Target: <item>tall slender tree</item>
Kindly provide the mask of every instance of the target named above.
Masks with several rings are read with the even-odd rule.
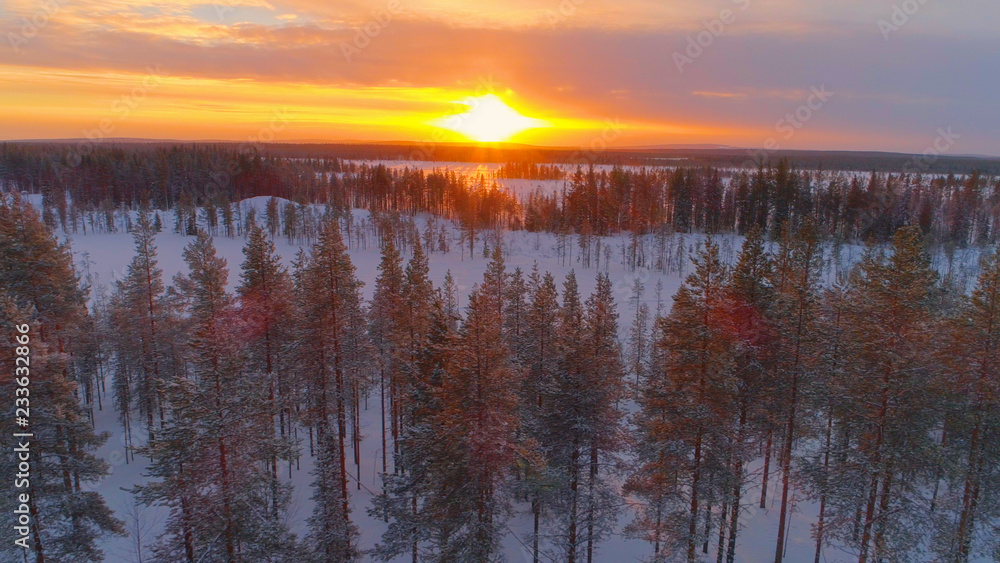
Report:
[[[800,421],[803,417],[802,408],[802,397],[808,392],[805,388],[812,380],[809,374],[815,363],[815,330],[817,297],[817,288],[823,258],[818,235],[810,222],[805,222],[796,234],[783,240],[775,272],[777,296],[772,312],[777,332],[778,357],[783,359],[776,365],[779,378],[776,391],[783,399],[783,441],[780,458],[782,473],[781,496],[775,556],[775,563],[781,563],[784,555],[785,540],[792,467],[793,448]]]
[[[13,483],[18,503],[9,508],[8,514],[26,504],[29,519],[27,538],[15,544],[8,540],[1,550],[10,560],[59,561],[100,561],[105,556],[99,544],[105,536],[124,534],[124,527],[100,495],[86,488],[109,475],[109,465],[94,454],[108,439],[109,433],[96,434],[77,397],[77,386],[73,372],[80,332],[89,328],[84,294],[72,265],[72,255],[67,245],[60,245],[33,208],[16,196],[0,198],[0,328],[6,344],[0,351],[0,359],[10,370],[11,376],[0,380],[0,392],[11,399],[0,426],[6,435],[29,432],[32,436],[18,443],[27,443],[31,458],[30,477]],[[13,477],[19,472],[19,457],[10,449],[0,460],[4,473]],[[15,386],[31,389],[29,397],[15,390]],[[15,416],[27,419],[27,425],[15,425]]]
[[[245,336],[250,363],[247,367],[257,376],[254,384],[267,389],[269,405],[264,413],[273,430],[274,436],[286,448],[272,452],[270,463],[272,484],[271,517],[277,519],[281,510],[280,485],[278,477],[278,458],[291,459],[290,438],[291,408],[290,387],[282,358],[290,343],[293,288],[291,279],[275,250],[274,244],[268,238],[262,228],[253,224],[243,251],[245,259],[241,267],[240,284],[237,288],[241,316],[250,330]]]
[[[126,419],[131,411],[133,397],[137,400],[140,414],[144,416],[149,440],[155,439],[154,417],[158,411],[161,424],[163,420],[162,388],[165,372],[163,368],[162,327],[165,310],[163,302],[165,288],[161,270],[158,265],[155,232],[147,209],[140,209],[133,230],[135,253],[124,278],[117,283],[117,295],[112,316],[118,360],[118,369],[115,374],[119,411]],[[127,428],[131,420],[123,420]]]
[[[943,510],[935,519],[936,538],[932,546],[942,559],[964,563],[974,556],[997,557],[998,549],[977,538],[977,530],[987,539],[1000,521],[1000,511],[995,501],[1000,463],[1000,349],[1000,262],[995,255],[988,255],[981,259],[978,286],[949,323],[948,340],[942,350],[946,373],[945,381],[957,387],[955,400],[948,414],[947,425],[948,439],[944,458],[953,460],[948,486],[952,493],[951,510]]]
[[[353,312],[360,309],[360,283],[355,276],[355,269],[349,258],[336,219],[330,218],[324,225],[299,277],[300,331],[299,364],[308,382],[309,423],[316,428],[318,449],[313,496],[316,504],[310,523],[310,541],[316,554],[330,561],[346,561],[357,557],[357,530],[350,518],[350,504],[346,463],[347,418],[351,383],[347,378],[350,372],[345,367],[345,350],[349,331],[366,330],[363,325],[352,324]]]
[[[718,482],[708,478],[709,467],[726,467],[729,449],[725,447],[728,416],[732,411],[732,359],[727,338],[728,329],[726,289],[728,274],[719,259],[718,246],[709,239],[694,260],[695,269],[676,294],[670,314],[658,322],[655,365],[642,389],[639,399],[640,409],[634,419],[636,430],[636,469],[626,483],[625,491],[642,497],[648,503],[628,528],[630,534],[645,538],[654,543],[654,552],[658,557],[680,553],[690,562],[696,561],[696,546],[708,537],[699,524],[703,502],[718,496],[713,488]]]
[[[187,352],[192,376],[171,382],[166,389],[172,414],[158,438],[143,450],[154,459],[147,472],[153,480],[134,489],[140,501],[148,505],[163,504],[171,508],[164,532],[154,549],[155,556],[172,560],[196,561],[205,558],[233,561],[295,556],[296,543],[281,519],[264,517],[276,503],[284,514],[290,494],[288,487],[276,487],[270,470],[272,458],[289,447],[275,436],[272,419],[258,414],[271,412],[267,386],[261,385],[257,373],[252,369],[246,337],[251,322],[241,316],[225,288],[228,276],[226,260],[218,256],[212,240],[204,230],[182,252],[190,272],[176,277],[174,282],[186,306]]]
[[[903,227],[895,234],[890,257],[869,248],[852,280],[848,295],[849,308],[846,313],[852,346],[845,388],[846,397],[855,407],[854,417],[860,426],[850,458],[854,473],[864,475],[865,487],[861,496],[832,499],[834,514],[857,514],[859,533],[854,535],[831,529],[831,536],[846,540],[858,550],[860,563],[888,558],[906,557],[919,543],[919,530],[926,529],[926,512],[899,509],[917,501],[921,494],[920,483],[926,483],[931,458],[922,452],[933,452],[936,447],[931,432],[939,426],[940,413],[927,390],[933,388],[934,374],[937,369],[933,354],[927,353],[938,327],[930,306],[935,277],[918,227]],[[908,476],[905,480],[899,477],[904,470]]]

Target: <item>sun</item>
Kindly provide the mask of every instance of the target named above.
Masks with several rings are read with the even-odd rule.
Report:
[[[544,120],[524,116],[508,105],[494,93],[469,97],[456,103],[466,107],[465,111],[433,120],[430,125],[453,131],[471,140],[485,143],[506,141],[516,134],[532,128],[549,127],[550,123]]]

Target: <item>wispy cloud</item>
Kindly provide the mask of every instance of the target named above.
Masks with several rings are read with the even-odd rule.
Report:
[[[800,147],[907,149],[913,135],[945,121],[963,129],[969,141],[988,139],[977,151],[1000,153],[997,78],[983,69],[997,68],[1000,38],[982,32],[983,15],[996,14],[999,3],[970,2],[942,14],[936,3],[886,45],[875,24],[881,11],[861,0],[802,2],[787,0],[755,0],[698,61],[678,77],[669,56],[719,8],[690,0],[676,2],[579,0],[554,26],[546,17],[560,2],[517,0],[472,6],[459,0],[406,1],[401,12],[348,65],[340,50],[386,1],[223,0],[224,14],[200,0],[138,2],[83,0],[68,4],[19,52],[0,48],[0,81],[18,86],[0,91],[0,102],[47,115],[37,134],[55,129],[61,116],[71,115],[122,76],[140,74],[152,63],[171,69],[171,82],[158,95],[171,102],[171,132],[188,127],[187,137],[217,138],[233,128],[217,120],[193,119],[209,104],[228,104],[238,108],[290,105],[303,119],[290,123],[289,130],[308,122],[311,135],[340,138],[366,133],[355,129],[368,119],[378,135],[404,139],[420,118],[447,113],[447,104],[470,94],[478,76],[490,75],[517,94],[520,107],[545,118],[597,123],[611,115],[635,125],[653,142],[694,142],[747,143],[773,128],[773,118],[814,84],[827,83],[838,91],[838,100],[793,141]],[[569,126],[549,128],[533,141],[567,143],[587,138]],[[15,30],[20,16],[38,7],[32,0],[9,0],[2,23]],[[2,123],[0,136],[32,136],[32,125]],[[943,23],[936,29],[927,28],[937,17]],[[145,135],[160,135],[158,124]],[[73,83],[72,91],[52,91]]]

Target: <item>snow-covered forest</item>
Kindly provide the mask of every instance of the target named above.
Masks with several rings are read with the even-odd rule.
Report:
[[[769,170],[494,167],[491,176],[358,163],[248,160],[194,191],[168,178],[177,168],[124,157],[103,176],[101,161],[81,163],[95,183],[82,185],[34,164],[13,171],[10,152],[0,217],[0,323],[10,336],[21,323],[31,324],[32,523],[28,551],[7,543],[0,555],[10,561],[728,561],[987,561],[1000,559],[1000,267],[990,247],[997,241],[997,182],[984,177],[795,171],[785,162]],[[0,349],[4,365],[14,365],[15,345]],[[1,395],[13,398],[15,381],[4,376]],[[17,459],[3,456],[4,474],[15,474]],[[13,415],[0,422],[11,436]]]

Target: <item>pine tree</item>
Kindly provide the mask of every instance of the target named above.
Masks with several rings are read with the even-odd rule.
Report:
[[[728,307],[726,296],[727,271],[719,260],[717,246],[709,239],[694,261],[695,269],[676,294],[670,314],[658,322],[655,363],[639,396],[640,409],[633,421],[637,430],[635,450],[636,468],[626,483],[625,492],[642,497],[647,503],[626,530],[628,534],[654,542],[654,555],[659,558],[682,553],[691,562],[696,561],[696,544],[707,540],[707,533],[698,529],[701,504],[718,496],[708,469],[726,467],[729,451],[725,445],[729,418],[732,412],[732,358],[726,336],[730,331],[725,313]]]
[[[456,336],[451,326],[450,318],[446,315],[440,298],[434,298],[430,326],[426,345],[421,351],[418,363],[418,372],[406,403],[410,406],[409,422],[403,429],[398,463],[407,471],[384,475],[385,485],[383,493],[374,500],[370,513],[374,517],[385,517],[389,522],[388,528],[371,554],[377,559],[387,561],[409,552],[413,559],[444,560],[449,548],[449,541],[456,519],[462,508],[449,502],[436,487],[449,486],[448,482],[435,479],[437,470],[447,463],[445,456],[451,452],[441,449],[440,434],[442,430],[441,395]]]
[[[282,352],[288,349],[292,330],[288,323],[292,318],[292,300],[293,288],[290,276],[276,253],[274,245],[259,226],[253,225],[243,252],[245,259],[241,267],[241,282],[237,289],[241,316],[251,330],[245,337],[250,361],[248,367],[259,380],[251,384],[267,389],[269,404],[265,413],[277,440],[284,448],[283,457],[290,460],[290,431],[286,432],[286,423],[291,424],[290,384],[287,380],[288,375],[282,360]],[[270,461],[272,485],[271,517],[276,519],[281,511],[280,486],[277,474],[278,451],[274,451]]]
[[[966,562],[972,556],[997,557],[998,551],[987,542],[977,541],[976,531],[982,532],[982,537],[988,538],[1000,519],[1000,511],[995,500],[1000,469],[1000,432],[1000,351],[1000,262],[994,254],[981,259],[978,286],[951,321],[942,355],[946,369],[945,381],[957,387],[955,401],[951,406],[946,429],[948,436],[944,459],[953,460],[948,483],[951,500],[935,519],[936,538],[931,547],[944,560]]]
[[[0,198],[0,328],[9,344],[0,351],[0,360],[11,369],[12,376],[0,382],[0,390],[6,397],[31,399],[16,405],[30,412],[28,427],[15,426],[14,399],[0,424],[5,434],[30,432],[32,436],[19,442],[29,442],[31,471],[27,482],[17,483],[12,491],[28,496],[27,501],[11,507],[3,500],[8,515],[26,503],[30,520],[21,553],[15,556],[15,545],[8,541],[0,551],[15,561],[32,555],[36,563],[48,561],[100,561],[105,556],[97,543],[107,534],[124,534],[124,528],[100,495],[84,488],[108,476],[110,467],[93,453],[107,441],[109,433],[96,434],[77,398],[77,386],[72,371],[77,359],[80,332],[89,326],[83,290],[79,286],[68,246],[58,244],[52,232],[44,225],[36,212],[15,195],[13,199]],[[18,458],[11,450],[0,459],[4,473],[13,477],[18,471]],[[23,377],[29,378],[30,397],[14,391]],[[14,336],[23,335],[27,324],[27,345]],[[29,354],[19,352],[20,345],[28,346]]]
[[[172,509],[154,553],[161,559],[194,561],[204,557],[232,561],[294,556],[296,543],[281,520],[265,517],[272,503],[286,507],[291,490],[283,486],[276,491],[270,469],[272,458],[289,447],[275,438],[272,418],[255,415],[270,412],[267,385],[260,385],[257,374],[250,370],[246,336],[250,324],[241,317],[225,288],[228,272],[225,259],[218,257],[211,238],[202,230],[183,252],[190,273],[176,277],[174,281],[187,306],[188,352],[194,376],[171,382],[167,389],[172,415],[157,440],[142,450],[153,458],[147,474],[154,479],[134,490],[143,504],[165,504]]]
[[[772,277],[772,263],[765,249],[761,230],[755,224],[748,232],[727,288],[730,320],[728,324],[733,347],[736,388],[735,405],[736,411],[730,419],[735,427],[730,432],[731,437],[729,494],[723,496],[729,503],[729,522],[722,525],[727,533],[726,559],[728,563],[734,563],[743,490],[747,477],[746,466],[756,456],[761,436],[768,427],[770,386],[768,376],[773,355],[773,329],[766,315],[771,310],[774,294],[770,281]]]
[[[624,381],[625,371],[621,361],[622,352],[618,339],[618,317],[613,296],[612,285],[607,274],[599,274],[595,291],[587,300],[584,317],[585,333],[584,343],[590,356],[583,393],[579,398],[588,419],[583,433],[589,448],[589,463],[587,501],[587,563],[592,562],[597,543],[609,535],[614,526],[617,500],[612,484],[612,476],[608,471],[620,450],[622,412],[619,408],[619,402],[624,396]]]
[[[514,355],[518,365],[524,366],[526,351],[525,335],[527,330],[527,298],[528,288],[521,268],[516,268],[513,273],[508,274],[508,278],[504,288],[504,330],[507,346]]]
[[[801,463],[809,497],[819,501],[819,514],[812,530],[816,541],[814,562],[818,563],[821,559],[823,546],[828,542],[827,531],[830,526],[827,500],[839,490],[847,490],[856,486],[853,472],[844,472],[838,464],[847,458],[852,447],[849,436],[856,432],[853,405],[843,399],[847,394],[845,390],[847,366],[845,361],[851,354],[852,343],[849,339],[846,325],[848,306],[845,288],[838,284],[824,291],[817,330],[820,359],[811,387],[811,397],[806,398],[816,413],[825,415],[825,420],[814,420],[813,424],[822,443],[815,456],[802,456]]]
[[[450,320],[451,326],[453,329],[457,326],[456,321],[459,317],[460,313],[459,311],[458,290],[450,270],[447,270],[442,290],[442,296],[445,313]]]
[[[558,295],[553,276],[547,271],[544,276],[539,276],[536,267],[530,275],[531,300],[527,315],[524,338],[525,354],[523,361],[525,376],[521,390],[522,424],[526,440],[539,448],[537,466],[527,466],[524,487],[530,497],[533,518],[532,547],[534,560],[538,560],[540,548],[540,522],[543,509],[542,505],[552,468],[548,467],[546,413],[557,406],[545,403],[543,398],[552,398],[551,389],[560,363],[559,336],[559,310]]]
[[[791,465],[797,426],[804,417],[800,405],[801,397],[808,393],[806,387],[811,380],[809,373],[815,360],[814,342],[816,313],[817,287],[822,266],[822,251],[819,245],[819,239],[811,223],[806,222],[794,236],[785,238],[778,255],[785,258],[779,262],[775,272],[777,294],[773,314],[777,332],[778,357],[783,359],[777,365],[780,381],[776,390],[784,407],[783,447],[780,459],[782,471],[782,490],[775,556],[775,563],[782,563],[784,551],[788,503],[791,484]]]
[[[607,534],[614,515],[614,497],[608,469],[616,457],[621,414],[617,402],[623,397],[624,374],[617,334],[617,318],[609,279],[603,274],[598,276],[597,289],[584,306],[580,301],[575,275],[571,272],[564,283],[562,308],[557,308],[555,291],[549,275],[538,286],[531,321],[542,320],[537,338],[551,349],[547,354],[541,345],[532,355],[528,390],[538,393],[534,436],[545,459],[545,483],[537,500],[553,518],[546,524],[554,538],[558,558],[573,561],[592,558],[597,545]],[[553,333],[550,318],[559,320]],[[555,350],[550,341],[555,336]]]
[[[276,236],[280,229],[281,223],[277,199],[275,197],[271,197],[267,203],[265,213],[265,224],[272,239]]]
[[[396,367],[393,371],[393,405],[396,422],[394,427],[402,428],[409,423],[414,408],[406,404],[407,398],[412,395],[419,367],[418,363],[422,350],[426,347],[431,321],[432,306],[434,298],[433,286],[429,278],[429,265],[418,238],[415,242],[412,256],[406,267],[402,293],[402,305],[399,328],[394,348],[396,353]]]
[[[541,388],[540,407],[541,432],[538,442],[546,457],[549,484],[541,501],[551,518],[547,525],[559,558],[577,562],[587,537],[581,530],[581,512],[585,499],[581,491],[584,462],[583,457],[587,453],[584,433],[587,429],[585,406],[579,403],[586,381],[585,376],[590,356],[581,356],[587,349],[585,343],[584,309],[580,299],[575,275],[571,270],[563,284],[562,305],[559,311],[557,338],[557,363],[554,370],[544,374],[546,378],[538,382]]]
[[[643,301],[642,297],[644,288],[640,280],[636,278],[633,285],[632,295],[630,300],[634,311],[633,321],[629,328],[628,357],[629,370],[634,374],[637,386],[645,375],[647,365],[649,308]]]
[[[117,291],[112,314],[113,326],[117,343],[118,369],[115,375],[117,404],[126,428],[131,428],[130,416],[133,397],[137,400],[140,412],[145,418],[149,441],[155,440],[154,417],[158,411],[162,427],[164,410],[162,389],[165,373],[161,373],[163,358],[161,325],[164,321],[165,308],[162,302],[165,290],[161,270],[158,265],[155,233],[147,210],[140,209],[133,233],[136,253],[128,268],[125,278],[117,283]]]
[[[432,368],[423,372],[431,375],[433,393],[421,393],[422,385],[411,386],[411,414],[403,436],[424,436],[423,445],[404,442],[401,448],[402,459],[409,463],[403,476],[391,478],[387,485],[392,493],[385,501],[397,524],[384,539],[384,554],[401,553],[399,546],[404,538],[412,543],[411,549],[416,553],[418,540],[426,539],[429,559],[443,561],[486,561],[496,558],[508,508],[503,492],[509,487],[515,462],[526,455],[519,437],[518,400],[517,393],[521,378],[503,341],[502,296],[496,292],[496,278],[503,275],[502,261],[496,252],[484,278],[483,288],[493,287],[493,291],[475,289],[469,298],[466,320],[453,343],[447,345],[447,323],[440,305],[434,319],[435,344],[429,347]],[[414,514],[424,525],[418,530],[404,514]],[[409,495],[409,511],[402,509],[402,495]]]
[[[423,371],[430,336],[436,322],[444,322],[444,316],[429,278],[428,261],[417,236],[412,257],[407,265],[404,279],[398,277],[399,259],[389,240],[383,252],[382,272],[377,282],[376,305],[385,305],[392,300],[397,303],[395,310],[380,310],[379,314],[384,320],[373,319],[374,328],[391,321],[392,326],[386,325],[384,343],[390,348],[391,386],[394,450],[394,474],[390,476],[384,470],[385,490],[379,502],[386,518],[393,518],[392,531],[385,536],[387,542],[380,550],[384,555],[401,553],[400,545],[408,546],[414,561],[418,559],[419,527],[414,521],[424,476],[423,468],[427,445],[420,439],[423,429],[421,423],[428,413],[428,389],[424,384],[427,375]],[[400,283],[399,294],[393,299],[392,286]],[[400,539],[397,529],[400,525],[409,532]]]
[[[507,509],[502,492],[509,482],[513,465],[523,451],[517,439],[519,423],[516,391],[520,384],[518,370],[512,365],[502,337],[502,317],[496,314],[500,304],[495,293],[477,288],[469,297],[466,319],[460,331],[440,394],[441,412],[435,417],[443,452],[432,470],[432,487],[440,492],[433,501],[438,505],[431,513],[442,511],[452,514],[446,541],[440,549],[444,560],[482,561],[493,559],[498,552]]]
[[[301,332],[297,338],[300,344],[298,364],[308,385],[309,423],[316,428],[318,451],[313,496],[316,506],[310,520],[310,542],[316,555],[329,561],[348,561],[357,556],[355,541],[358,532],[350,519],[346,451],[348,406],[353,382],[346,380],[350,374],[345,365],[345,352],[349,332],[366,329],[363,325],[352,325],[353,312],[360,309],[360,283],[355,276],[355,269],[349,258],[336,220],[331,218],[324,225],[307,261],[301,265],[298,292],[301,309],[299,319]]]
[[[394,352],[402,320],[403,286],[404,282],[402,260],[390,236],[385,236],[382,242],[382,255],[375,284],[373,297],[369,310],[369,332],[375,351],[379,374],[380,396],[380,407],[382,412],[381,437],[382,473],[388,475],[388,452],[386,436],[387,376],[391,391],[392,374],[395,369]]]
[[[926,512],[903,509],[921,496],[920,483],[925,482],[930,471],[929,457],[920,452],[933,452],[936,447],[930,434],[939,424],[939,412],[927,390],[932,387],[935,364],[932,354],[927,353],[936,330],[935,319],[930,309],[931,290],[936,279],[923,245],[918,227],[903,227],[894,236],[891,257],[885,257],[870,247],[852,278],[848,296],[847,322],[849,339],[852,343],[845,383],[845,400],[852,404],[859,429],[847,459],[840,462],[839,471],[852,471],[864,479],[865,487],[860,492],[856,488],[830,499],[831,521],[858,522],[858,533],[830,526],[830,540],[836,538],[858,549],[860,562],[906,557],[920,542],[921,530],[926,529]],[[908,478],[900,479],[904,470]]]

